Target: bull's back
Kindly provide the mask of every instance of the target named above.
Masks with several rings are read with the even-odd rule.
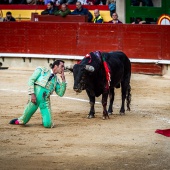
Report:
[[[112,52],[108,53],[111,55],[111,58],[115,58],[119,59],[122,64],[123,64],[124,68],[125,75],[126,74],[131,74],[131,64],[129,59],[126,55],[126,54],[121,51],[114,51],[116,52]]]
[[[131,64],[129,59],[126,55],[126,54],[120,51],[114,51],[116,52],[112,52],[108,53],[108,55],[107,59],[106,59],[111,71],[111,83],[113,86],[117,86],[117,84],[121,82],[124,79],[130,79],[131,73]]]

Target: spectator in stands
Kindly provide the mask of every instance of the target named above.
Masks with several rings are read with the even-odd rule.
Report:
[[[51,0],[47,5],[47,9],[41,12],[41,15],[54,15],[55,12],[59,10],[58,9]]]
[[[67,8],[66,4],[63,3],[61,6],[61,9],[55,12],[54,15],[59,15],[63,17],[65,17],[67,15],[71,14],[71,12],[69,8]]]
[[[143,18],[137,17],[134,22],[131,23],[134,24],[151,24],[149,23],[151,22],[147,21],[141,19]]]
[[[93,22],[96,23],[103,23],[103,18],[102,18],[98,9],[95,9],[94,11],[94,15],[95,17]]]
[[[27,0],[19,0],[19,2],[17,3],[22,4],[28,4]],[[33,4],[36,4],[36,1],[34,0],[35,3]]]
[[[66,0],[66,3],[67,5],[72,4],[76,4],[77,0]]]
[[[87,5],[106,5],[106,0],[86,0]]]
[[[56,6],[59,6],[63,4],[64,3],[66,3],[66,0],[56,0],[55,2]]]
[[[123,24],[122,23],[119,19],[118,21],[118,14],[116,12],[112,14],[112,20],[107,23],[119,24]]]
[[[28,0],[27,1],[28,4],[35,5],[44,5],[45,4],[44,0]],[[30,3],[28,3],[28,1],[30,1]]]
[[[131,5],[134,6],[139,6],[140,4],[140,0],[131,0]]]
[[[11,12],[9,10],[6,14],[6,16],[3,20],[3,22],[7,22],[14,21],[15,22],[16,21],[14,17],[13,17]]]
[[[9,0],[0,0],[0,4],[9,4]]]
[[[153,6],[153,4],[152,0],[142,0],[142,6]]]
[[[131,4],[134,6],[141,6],[139,5],[144,6],[153,6],[153,4],[152,0],[131,0]]]
[[[26,0],[0,0],[0,4],[27,4]]]
[[[0,12],[0,22],[3,22],[3,14],[1,9]]]
[[[3,22],[3,16],[2,18],[3,15],[1,10],[0,13],[0,22]]]
[[[87,0],[77,0],[80,2],[81,2],[82,5],[88,5]],[[78,1],[76,1],[76,2],[77,2]]]
[[[46,5],[51,2],[55,3],[55,1],[51,0],[43,0],[45,5]]]
[[[112,18],[112,14],[116,12],[116,1],[114,0],[107,0],[106,3],[106,5],[108,5],[110,11],[110,15]]]
[[[56,0],[55,3],[58,7],[59,6],[63,4],[64,3],[66,3],[66,0]]]
[[[86,0],[86,4],[89,5],[98,5],[96,1],[97,0]]]
[[[88,15],[88,22],[91,22],[93,18],[92,14],[88,11],[88,9],[82,7],[82,5],[80,1],[77,1],[76,4],[76,9],[72,12],[70,13],[73,15]]]
[[[56,4],[58,5],[62,5],[64,3],[67,5],[72,4],[76,4],[77,0],[56,0]]]
[[[88,0],[90,1],[94,1],[93,4],[94,5],[106,5],[106,0]]]

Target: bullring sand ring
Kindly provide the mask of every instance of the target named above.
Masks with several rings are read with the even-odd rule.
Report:
[[[27,84],[29,76],[32,74],[33,70],[22,70],[8,69],[6,70],[0,70],[0,149],[0,166],[2,170],[14,169],[21,170],[19,169],[50,170],[54,169],[57,170],[95,170],[99,169],[112,170],[170,170],[170,138],[155,133],[155,129],[170,129],[170,77],[165,77],[137,74],[133,74],[131,79],[132,95],[131,112],[126,112],[125,116],[119,116],[121,98],[120,93],[120,89],[115,89],[114,113],[106,120],[102,120],[102,112],[101,97],[96,99],[96,118],[92,119],[87,119],[86,117],[89,111],[89,103],[85,91],[78,95],[73,90],[73,73],[65,72],[68,84],[66,93],[63,98],[59,97],[54,94],[51,98],[53,117],[55,127],[51,129],[47,129],[42,126],[41,118],[39,110],[36,112],[27,125],[23,126],[17,125],[10,125],[9,121],[20,116],[28,99],[27,92]]]

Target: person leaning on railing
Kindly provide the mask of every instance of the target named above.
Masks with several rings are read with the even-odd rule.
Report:
[[[136,17],[138,18],[135,18],[134,22],[131,23],[134,24],[150,24],[150,22],[148,21],[142,20],[142,18],[140,17]]]

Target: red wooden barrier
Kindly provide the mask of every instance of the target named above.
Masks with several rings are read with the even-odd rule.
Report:
[[[151,64],[145,63],[140,64],[142,63],[132,63],[132,72],[135,73],[140,73],[153,74],[162,75],[162,68],[163,70],[162,65]]]
[[[166,59],[170,60],[170,26],[146,25],[135,25],[121,24],[117,25],[111,24],[100,24],[78,23],[63,23],[25,22],[4,22],[0,24],[0,37],[1,41],[0,52],[7,53],[28,53],[51,54],[76,55],[84,55],[90,51],[99,50],[104,51],[121,50],[125,52],[130,58],[153,59]]]
[[[0,23],[0,39],[1,43],[0,50],[1,53],[24,53],[47,54],[70,55],[81,55],[83,56],[91,51],[98,50],[104,51],[121,50],[125,52],[129,58],[148,59],[170,60],[170,26],[150,25],[142,25],[120,24],[115,25],[113,24],[104,24],[82,23],[60,23],[28,22],[7,22],[5,23]],[[149,69],[159,73],[162,67],[155,65],[153,69],[150,65],[146,65],[147,68],[143,70]],[[133,70],[138,69],[139,65],[135,64],[137,65],[133,65]]]
[[[38,13],[32,13],[31,17],[31,21],[35,22],[39,21],[37,22],[87,22],[88,20],[87,15],[68,15],[64,17],[60,16],[50,15],[38,15]]]

